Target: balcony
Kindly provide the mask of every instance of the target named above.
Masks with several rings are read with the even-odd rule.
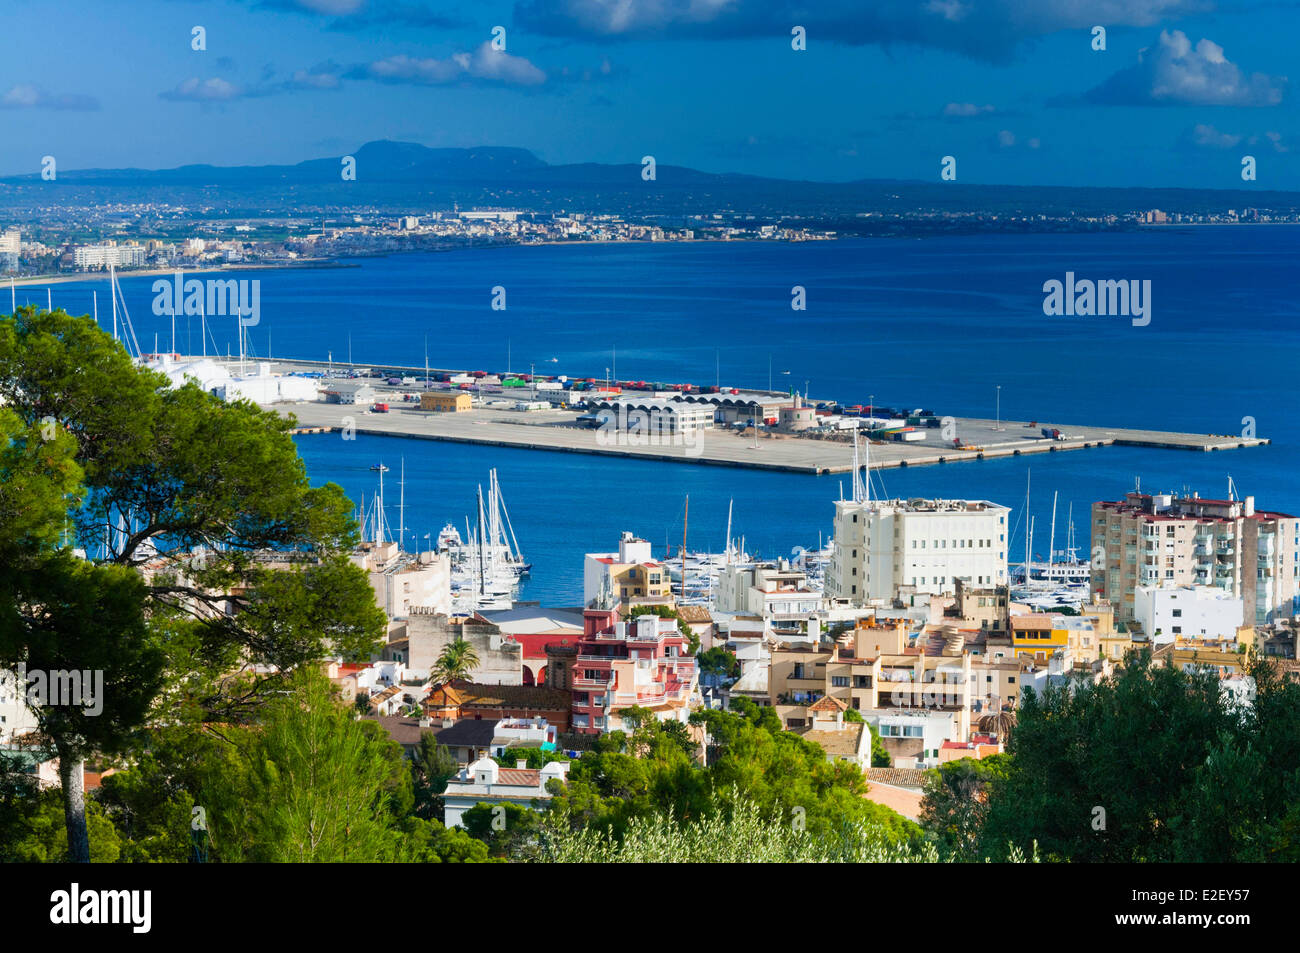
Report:
[[[581,677],[575,677],[572,685],[576,688],[606,688],[614,686],[615,679],[612,674],[608,679],[596,679]]]

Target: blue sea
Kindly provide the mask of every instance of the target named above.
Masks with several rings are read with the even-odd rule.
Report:
[[[1160,228],[1115,235],[972,236],[937,239],[874,239],[800,243],[593,244],[485,249],[361,259],[348,268],[241,273],[261,280],[261,320],[250,332],[251,348],[259,355],[419,364],[443,367],[561,374],[703,384],[809,390],[815,399],[932,409],[940,414],[993,417],[1000,384],[1002,418],[1238,434],[1247,416],[1272,446],[1215,453],[1119,447],[881,472],[873,476],[875,494],[989,498],[1021,510],[1031,469],[1035,555],[1046,555],[1053,493],[1059,493],[1056,546],[1063,549],[1071,504],[1081,552],[1086,554],[1089,506],[1135,487],[1224,497],[1231,476],[1240,495],[1254,494],[1261,509],[1300,512],[1300,342],[1295,263],[1300,257],[1300,226]],[[690,496],[688,547],[719,550],[724,544],[728,507],[734,500],[734,532],[751,552],[775,558],[827,535],[842,479],[388,438],[297,437],[313,481],[338,481],[355,501],[375,493],[374,462],[388,464],[389,522],[398,525],[395,477],[405,461],[407,531],[419,539],[474,511],[474,488],[496,466],[516,534],[535,570],[522,596],[558,606],[580,601],[583,552],[614,549],[620,531],[631,530],[662,548],[680,544],[685,497]],[[1045,317],[1043,282],[1075,278],[1151,280],[1152,321],[1144,328],[1118,317]],[[121,280],[142,348],[170,347],[171,319],[152,315],[152,277]],[[99,290],[101,323],[108,324],[105,279],[52,286],[53,304],[78,314],[91,311],[91,290]],[[199,351],[198,319],[177,319],[177,349]],[[218,349],[237,350],[234,319],[214,320]],[[43,286],[18,290],[19,301],[45,302]],[[792,287],[806,288],[807,310],[791,310]],[[506,288],[506,310],[490,308],[495,286]]]

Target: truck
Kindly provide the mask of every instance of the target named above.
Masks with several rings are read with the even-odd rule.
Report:
[[[389,413],[389,404],[385,402],[378,402],[373,404],[372,411],[376,413]]]
[[[1056,428],[1051,428],[1043,427],[1041,431],[1042,436],[1046,438],[1058,441],[1063,441],[1069,439],[1066,434]]]

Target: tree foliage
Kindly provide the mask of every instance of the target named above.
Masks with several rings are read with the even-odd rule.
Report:
[[[1011,759],[1005,776],[992,779],[982,841],[985,851],[996,858],[1011,844],[1024,849],[1036,841],[1046,859],[1084,862],[1257,861],[1298,859],[1296,795],[1300,795],[1300,686],[1261,659],[1248,665],[1258,693],[1251,706],[1237,706],[1221,691],[1217,673],[1152,665],[1150,653],[1131,653],[1116,674],[1092,686],[1050,687],[1041,697],[1025,692],[1010,745]]]
[[[90,719],[71,706],[38,711],[42,727],[58,749],[73,860],[86,860],[89,851],[79,776],[87,755],[123,751],[147,721],[240,721],[281,688],[288,670],[330,655],[367,656],[386,626],[363,572],[345,559],[357,537],[350,504],[336,485],[312,488],[288,431],[293,422],[247,402],[225,402],[191,384],[173,389],[161,375],[136,366],[123,348],[86,316],[24,308],[0,321],[0,566],[0,666],[103,673],[105,712]]]

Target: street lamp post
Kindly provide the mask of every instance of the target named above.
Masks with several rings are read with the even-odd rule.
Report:
[[[996,385],[996,416],[995,431],[1000,433],[1003,429],[1000,424],[1000,395],[1001,385]]]

